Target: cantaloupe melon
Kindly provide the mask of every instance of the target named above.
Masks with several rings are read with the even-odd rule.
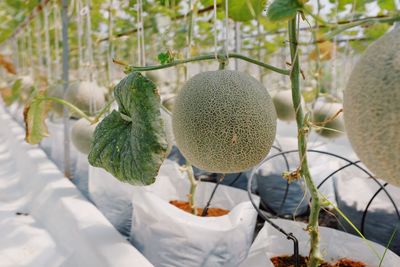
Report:
[[[342,107],[342,104],[338,103],[320,102],[315,107],[313,111],[313,116],[312,118],[313,122],[319,126],[321,126],[324,128],[317,129],[316,132],[320,135],[327,138],[336,138],[342,136],[345,130],[345,127],[342,113],[339,114],[335,119],[331,120]],[[321,123],[328,121],[327,123],[323,124]]]
[[[177,96],[173,113],[172,126],[177,146],[188,161],[196,167],[210,172],[225,173],[240,172],[251,168],[259,163],[268,153],[274,140],[276,131],[276,113],[272,100],[264,86],[260,82],[248,75],[240,72],[227,70],[220,70],[199,73],[187,81]]]
[[[291,121],[295,120],[296,116],[295,110],[294,110],[292,98],[292,94],[291,90],[281,90],[276,93],[272,98],[276,110],[277,116],[278,118],[283,121]]]
[[[89,154],[90,150],[91,143],[93,139],[93,135],[97,124],[90,124],[90,122],[83,118],[81,118],[75,123],[71,129],[71,139],[73,144],[77,150],[84,154]]]
[[[355,66],[351,74],[344,92],[344,116],[346,129],[348,136],[353,148],[360,159],[377,177],[385,180],[395,185],[400,186],[400,30],[398,28],[388,33],[369,46]]]
[[[101,109],[105,105],[105,101],[104,90],[100,87],[95,82],[83,81],[78,82],[76,81],[71,83],[65,96],[65,99],[69,102],[73,104],[80,109],[88,114],[93,115]]]

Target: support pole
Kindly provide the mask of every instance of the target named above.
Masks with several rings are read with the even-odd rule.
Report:
[[[62,23],[62,49],[63,47],[62,55],[62,59],[63,75],[62,73],[63,81],[63,89],[64,97],[68,89],[69,83],[69,53],[68,30],[68,0],[62,0],[62,7],[61,11]],[[63,120],[64,126],[64,174],[67,178],[71,179],[72,177],[71,173],[70,154],[70,132],[69,117],[69,113],[68,109],[64,106]]]

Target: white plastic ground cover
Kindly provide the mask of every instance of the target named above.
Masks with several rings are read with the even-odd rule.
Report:
[[[347,258],[358,261],[362,261],[370,267],[375,267],[379,266],[380,259],[367,244],[364,240],[354,235],[326,227],[320,227],[321,249],[323,256],[326,261],[334,261],[340,258]],[[274,256],[287,255],[293,255],[293,241],[287,240],[285,236],[267,223],[266,223],[259,233],[250,250],[248,258],[239,266],[244,267],[273,267],[272,263],[269,259]],[[273,222],[289,233],[293,233],[295,237],[299,240],[299,248],[301,256],[307,256],[310,246],[308,237],[308,233],[304,230],[307,224],[281,219],[272,219]],[[382,263],[381,267],[395,267],[400,266],[400,258],[394,253],[388,250]],[[369,240],[369,243],[379,255],[383,255],[386,248]]]
[[[342,210],[351,221],[361,230],[362,218],[365,210],[369,202],[374,195],[381,187],[364,173],[354,167],[350,167],[339,173],[335,185],[335,189],[337,193],[337,198],[338,208]],[[384,191],[382,190],[375,198],[369,207],[365,218],[364,229],[364,233],[367,238],[386,246],[391,238],[394,231],[397,227],[396,235],[390,245],[391,250],[400,254],[400,222],[394,206]],[[391,196],[397,207],[400,211],[400,188],[390,185],[385,187],[387,191]],[[341,223],[347,231],[354,233],[353,229],[344,219],[340,218]],[[385,181],[379,180],[382,185]]]
[[[48,128],[49,136],[45,138],[41,141],[40,146],[45,152],[49,158],[53,161],[60,170],[63,170],[64,166],[64,154],[63,145],[59,145],[64,143],[64,126],[61,118],[53,120],[47,119],[46,124]],[[88,168],[89,164],[88,161],[87,156],[79,152],[74,146],[70,139],[70,164],[72,176],[72,181],[77,187],[84,196],[88,198]],[[72,119],[70,121],[70,128],[77,121]]]
[[[70,181],[65,178],[57,168],[45,155],[43,151],[36,146],[30,146],[24,142],[24,131],[5,111],[0,104],[0,250],[0,267],[18,267],[22,266],[33,267],[70,267],[83,266],[87,267],[126,266],[152,266],[144,257],[119,234],[97,209],[82,196]]]
[[[159,267],[200,267],[238,266],[246,257],[253,239],[257,215],[256,211],[250,202],[246,191],[228,186],[220,185],[217,190],[211,203],[210,207],[216,207],[230,210],[229,214],[218,217],[199,217],[183,211],[169,204],[169,200],[177,200],[186,201],[190,186],[186,173],[182,174],[175,162],[167,160],[154,184],[144,187],[135,187],[132,197],[133,212],[132,216],[131,241],[146,257],[150,262]],[[196,191],[195,206],[204,207],[209,199],[216,183],[200,182]],[[258,206],[260,198],[253,196]]]

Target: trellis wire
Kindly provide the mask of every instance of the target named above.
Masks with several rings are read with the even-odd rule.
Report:
[[[61,79],[60,62],[59,42],[61,38],[60,37],[60,24],[61,18],[59,11],[60,11],[58,6],[56,2],[54,2],[53,9],[54,30],[54,38],[55,56],[54,67],[55,71],[55,75],[56,79]]]
[[[79,81],[81,78],[81,69],[83,64],[83,60],[82,41],[82,37],[83,33],[82,28],[82,22],[81,13],[82,7],[81,0],[77,0],[75,4],[76,6],[76,17],[77,35],[78,55],[78,71],[77,73]]]
[[[136,7],[137,13],[137,23],[136,21],[137,27],[137,36],[138,56],[138,62],[139,66],[144,66],[146,65],[145,54],[144,34],[143,21],[143,5],[142,0],[138,0],[137,3]]]
[[[91,32],[91,6],[91,2],[90,0],[86,0],[86,27],[86,39],[87,53],[86,55],[89,67],[88,66],[89,76],[89,80],[92,81],[94,80],[94,63],[93,50]]]
[[[32,41],[31,30],[30,26],[28,26],[26,31],[27,37],[27,44],[29,56],[27,56],[25,57],[29,58],[29,69],[30,75],[32,75],[34,74],[33,65],[33,54]]]
[[[113,49],[112,41],[113,29],[113,17],[112,13],[113,7],[113,0],[109,0],[109,8],[108,27],[108,34],[109,36],[107,54],[107,69],[108,83],[111,84],[112,80],[112,69],[113,63],[112,65]]]
[[[240,22],[235,22],[235,52],[239,54],[241,51],[241,34],[240,29],[241,31],[241,26]],[[239,59],[235,58],[235,70],[238,71],[239,69]]]
[[[214,48],[215,58],[218,59],[218,38],[217,21],[217,0],[214,0],[213,5],[214,19],[213,17],[214,29]]]
[[[224,53],[228,60],[229,58],[229,1],[227,0],[225,0],[225,32],[224,49]]]
[[[48,82],[53,79],[52,78],[51,58],[50,50],[50,46],[49,27],[49,20],[48,22],[49,13],[48,8],[45,4],[44,9],[44,22],[45,40],[46,60],[47,80]]]
[[[41,74],[41,69],[43,65],[43,54],[42,47],[41,28],[41,24],[40,13],[37,17],[36,15],[36,20],[34,24],[36,35],[36,41],[37,59],[38,63],[37,61],[38,76],[42,75]],[[38,85],[37,83],[38,79],[34,79],[36,85]]]

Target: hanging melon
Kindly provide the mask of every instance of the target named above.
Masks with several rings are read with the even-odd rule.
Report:
[[[90,122],[83,118],[81,118],[74,124],[71,130],[71,139],[73,144],[78,151],[84,154],[89,154],[92,140],[93,140],[93,135],[97,124],[91,124]]]
[[[105,102],[104,89],[100,87],[94,82],[84,81],[78,82],[72,82],[69,87],[67,92],[65,95],[65,99],[83,111],[91,115],[93,115],[97,112],[104,106]]]
[[[354,68],[349,79],[344,95],[344,116],[346,129],[348,136],[353,148],[362,162],[379,178],[383,179],[395,185],[400,186],[400,29],[396,29],[391,32],[386,34],[371,45],[367,49]]]
[[[260,82],[248,75],[240,72],[227,70],[219,70],[200,73],[191,78],[183,87],[176,99],[172,123],[176,144],[187,160],[195,166],[210,172],[225,173],[240,172],[251,168],[259,163],[268,153],[274,141],[276,130],[276,113],[272,100],[264,86]]]
[[[295,110],[294,110],[292,98],[292,94],[291,90],[282,90],[278,92],[272,97],[272,99],[276,110],[277,116],[278,118],[283,121],[291,121],[295,120],[296,116]]]
[[[332,119],[337,113],[339,111],[343,108],[342,104],[338,103],[320,102],[315,107],[313,111],[313,123],[322,127],[315,131],[320,135],[327,138],[336,138],[342,136],[345,130],[345,127],[342,112],[336,118]]]

